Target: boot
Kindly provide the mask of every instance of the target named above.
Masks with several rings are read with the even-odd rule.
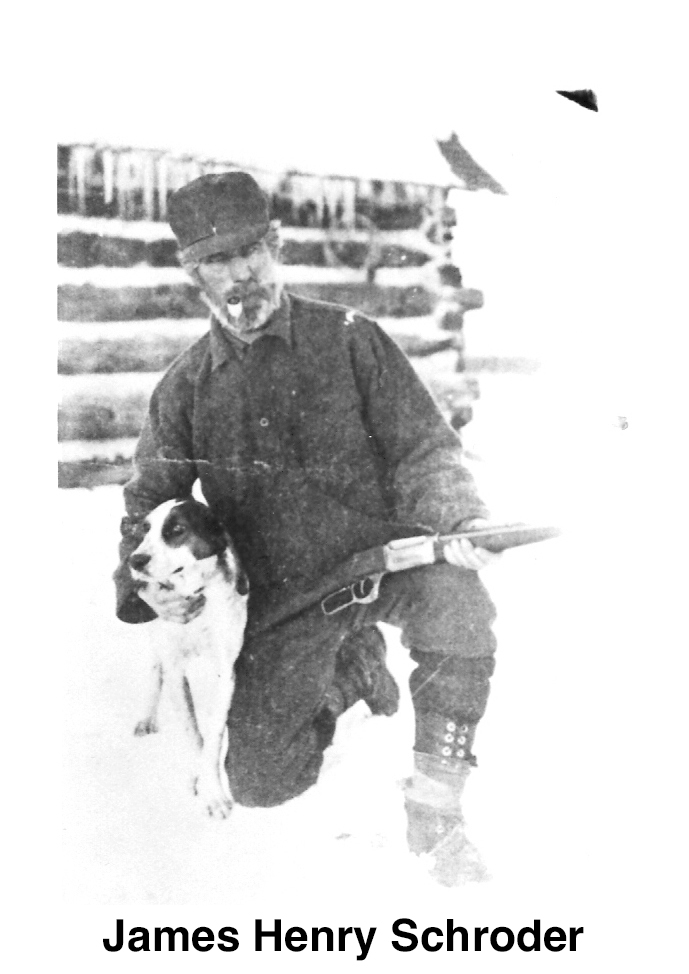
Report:
[[[327,706],[337,717],[359,700],[364,699],[372,714],[391,716],[399,709],[399,689],[386,664],[386,648],[384,638],[377,627],[372,626],[352,633],[345,639],[337,654],[333,686],[327,696]]]
[[[413,854],[428,856],[430,874],[441,886],[457,886],[469,881],[483,881],[489,876],[477,850],[467,838],[461,800],[467,778],[476,761],[471,751],[476,724],[459,719],[447,719],[438,714],[417,714],[417,730],[413,777],[408,780],[405,797],[408,827],[407,832],[408,845]]]

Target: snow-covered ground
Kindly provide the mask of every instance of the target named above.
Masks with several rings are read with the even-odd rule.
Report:
[[[626,677],[620,665],[630,651],[621,607],[632,572],[627,545],[611,566],[611,554],[622,543],[628,513],[619,491],[630,472],[627,433],[600,417],[573,440],[571,419],[561,405],[544,410],[536,380],[521,377],[484,395],[466,439],[473,452],[484,457],[471,465],[498,521],[525,518],[556,520],[569,530],[561,539],[508,553],[483,574],[498,607],[499,656],[488,713],[480,726],[476,748],[480,763],[467,788],[466,807],[472,835],[487,861],[495,886],[551,888],[555,894],[600,876],[601,824],[609,813],[611,748],[622,745],[614,766],[625,765],[632,733],[617,722],[629,703],[618,695]],[[295,889],[312,890],[334,883],[385,895],[407,890],[421,897],[457,896],[431,885],[419,863],[406,854],[400,779],[408,773],[413,726],[409,697],[394,718],[371,717],[362,703],[343,717],[317,787],[277,810],[236,809],[228,822],[206,821],[184,787],[185,776],[173,720],[166,711],[162,733],[149,739],[134,738],[133,729],[143,706],[148,655],[145,626],[127,626],[114,619],[111,574],[115,564],[121,497],[119,488],[61,491],[59,509],[64,550],[62,644],[69,648],[66,671],[64,829],[67,897],[86,903],[185,903]],[[391,669],[405,686],[411,666],[392,629],[387,628]],[[636,753],[643,756],[646,738],[635,740]],[[74,578],[79,578],[79,605],[74,604]]]

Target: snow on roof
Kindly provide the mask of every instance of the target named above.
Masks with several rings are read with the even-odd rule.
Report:
[[[276,94],[271,98],[214,106],[211,123],[200,99],[198,111],[178,111],[174,103],[165,99],[134,112],[115,106],[115,110],[86,112],[86,105],[66,104],[59,123],[58,135],[62,144],[95,144],[156,149],[276,172],[298,171],[302,173],[422,183],[447,187],[461,185],[440,152],[429,112],[402,100],[398,103],[374,90],[360,93],[349,100],[317,96],[313,89],[299,94],[286,84],[282,100]]]
[[[400,138],[379,138],[351,133],[343,139],[341,133],[334,131],[331,137],[317,141],[300,137],[296,133],[290,138],[270,137],[267,133],[234,130],[224,137],[180,138],[179,133],[170,136],[150,130],[141,132],[134,127],[95,129],[85,125],[76,129],[64,128],[60,138],[60,144],[87,144],[94,143],[116,147],[127,147],[158,150],[204,158],[272,172],[289,172],[417,183],[449,187],[462,185],[443,157],[432,134],[404,132]]]

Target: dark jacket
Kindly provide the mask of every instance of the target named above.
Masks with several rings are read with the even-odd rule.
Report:
[[[153,611],[137,597],[125,560],[138,542],[137,525],[153,508],[169,498],[187,495],[198,476],[206,501],[228,527],[250,579],[253,605],[259,605],[264,594],[303,592],[324,572],[356,552],[420,530],[450,531],[469,518],[487,515],[462,461],[460,443],[402,352],[374,322],[343,307],[286,295],[265,336],[243,348],[226,339],[217,323],[173,363],[154,391],[135,457],[135,473],[124,489],[127,516],[122,525],[121,563],[116,573],[118,618],[130,623],[152,619]]]

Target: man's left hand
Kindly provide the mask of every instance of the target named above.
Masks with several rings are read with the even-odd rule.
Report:
[[[493,563],[500,558],[500,554],[491,552],[479,547],[475,547],[469,539],[464,538],[460,540],[455,540],[447,544],[444,549],[444,556],[447,562],[456,567],[477,571]],[[462,525],[462,529],[466,531],[478,529],[489,526],[488,522],[482,519],[476,519],[466,524]]]

